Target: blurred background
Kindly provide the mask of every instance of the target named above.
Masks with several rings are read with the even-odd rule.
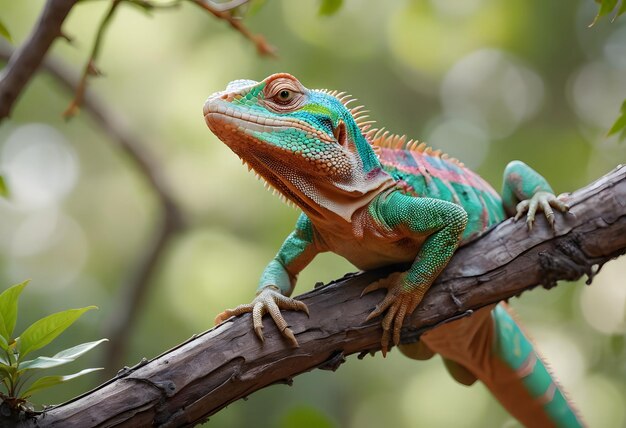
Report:
[[[214,316],[224,309],[252,300],[259,275],[294,225],[298,212],[273,197],[207,129],[200,110],[206,97],[236,78],[261,79],[279,70],[292,73],[308,87],[346,90],[368,107],[373,118],[392,131],[422,140],[464,161],[499,189],[506,162],[519,158],[541,172],[559,193],[579,188],[626,161],[626,143],[605,136],[626,96],[626,19],[604,19],[589,29],[598,5],[592,0],[432,0],[364,1],[348,0],[334,16],[318,16],[318,1],[269,0],[244,22],[278,48],[278,59],[260,57],[250,41],[193,5],[155,12],[151,18],[135,8],[122,5],[109,28],[97,66],[105,75],[88,83],[122,117],[134,134],[141,136],[190,226],[166,247],[133,326],[127,326],[132,341],[121,359],[126,366],[156,355],[213,325]],[[129,282],[158,226],[159,208],[153,191],[125,153],[84,111],[68,123],[60,117],[73,96],[47,74],[36,76],[0,129],[0,168],[11,190],[10,200],[0,200],[0,290],[31,277],[21,300],[17,331],[50,312],[95,304],[101,309],[87,314],[43,354],[48,355],[75,344],[100,338],[119,304],[120,288]],[[273,385],[227,407],[206,424],[218,427],[519,427],[481,385],[465,387],[453,382],[438,357],[417,364],[394,351],[386,358],[350,359],[335,373],[318,370],[296,377],[293,386]],[[564,283],[550,291],[534,290],[511,302],[591,427],[625,427],[626,419],[626,259],[607,263],[590,288],[579,283]],[[63,27],[74,43],[56,42],[51,53],[79,71],[85,65],[97,27],[110,2],[79,2]],[[43,5],[43,0],[0,0],[0,13],[17,47],[25,40]],[[324,253],[301,275],[296,295],[310,289],[316,281],[328,281],[356,268],[335,256]],[[59,403],[98,384],[97,375],[90,375],[32,398],[39,403]],[[75,369],[100,365],[107,344],[72,365]]]

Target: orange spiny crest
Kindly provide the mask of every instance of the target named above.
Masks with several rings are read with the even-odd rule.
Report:
[[[340,92],[336,90],[316,89],[315,91],[327,94],[335,98],[343,104],[350,113],[355,121],[355,122],[363,132],[363,127],[374,123],[374,120],[366,120],[370,117],[368,116],[369,110],[363,110],[364,106],[362,105],[358,105],[354,107],[350,107],[349,105],[357,100],[353,97],[345,92]]]
[[[336,98],[347,108],[361,132],[370,143],[377,156],[379,156],[382,149],[404,150],[413,151],[426,154],[430,156],[438,157],[464,167],[463,163],[438,149],[434,150],[425,143],[417,140],[410,139],[407,141],[406,135],[400,136],[396,134],[392,134],[383,127],[379,128],[372,127],[376,120],[369,120],[369,111],[364,109],[364,105],[359,105],[350,108],[348,105],[357,100],[349,94],[335,90],[317,89],[316,91],[327,94]]]
[[[456,164],[461,167],[465,167],[463,163],[438,149],[434,149],[427,145],[426,143],[411,139],[407,140],[406,135],[391,134],[383,128],[378,129],[361,129],[378,155],[382,149],[403,150],[412,151],[425,154],[434,157],[438,157]]]

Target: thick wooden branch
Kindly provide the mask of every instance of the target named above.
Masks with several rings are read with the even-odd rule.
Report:
[[[290,348],[270,320],[265,320],[265,343],[261,344],[252,332],[250,315],[230,320],[137,367],[125,371],[116,378],[88,393],[53,409],[24,425],[44,427],[147,426],[190,426],[202,421],[232,402],[273,383],[290,383],[295,375],[318,368],[335,370],[351,354],[378,350],[381,337],[379,320],[364,323],[366,317],[383,295],[381,291],[360,297],[362,289],[372,281],[389,273],[392,268],[350,276],[300,296],[310,309],[310,319],[303,313],[289,312],[285,314],[300,344],[299,348]],[[404,325],[402,341],[415,341],[424,330],[475,309],[516,295],[539,284],[552,286],[560,279],[574,280],[586,274],[591,278],[604,263],[626,251],[626,166],[621,166],[606,176],[570,196],[571,213],[557,218],[556,232],[551,231],[544,218],[539,218],[532,232],[528,233],[523,222],[505,221],[477,240],[460,249],[418,309]]]

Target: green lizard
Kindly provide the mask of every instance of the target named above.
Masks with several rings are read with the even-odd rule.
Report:
[[[510,215],[520,218],[525,212],[528,229],[532,228],[537,210],[542,210],[551,225],[555,222],[554,208],[565,213],[569,208],[555,194],[543,177],[520,161],[511,162],[505,169],[502,196],[476,174],[457,161],[414,141],[373,128],[361,106],[350,108],[351,98],[343,93],[307,89],[293,76],[280,72],[261,81],[239,80],[231,82],[225,90],[211,95],[204,106],[204,117],[210,129],[219,138],[284,199],[303,210],[295,227],[261,277],[256,298],[252,302],[218,314],[215,323],[252,311],[254,331],[263,340],[261,317],[268,312],[282,334],[296,347],[297,340],[281,314],[281,308],[309,312],[304,303],[290,297],[299,272],[320,252],[331,251],[344,257],[359,268],[365,270],[400,262],[413,262],[409,270],[370,285],[365,292],[386,288],[388,293],[367,319],[383,316],[382,352],[386,354],[391,340],[397,346],[404,318],[413,312],[434,280],[446,265],[458,246],[481,234]],[[471,385],[478,377],[510,412],[527,426],[582,426],[581,421],[527,338],[511,316],[504,302],[478,311],[473,315],[436,328],[423,335],[417,344],[399,346],[403,353],[415,359],[429,358],[436,352],[442,355],[449,371],[460,382]]]

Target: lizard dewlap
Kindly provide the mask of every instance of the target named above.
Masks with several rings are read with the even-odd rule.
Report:
[[[204,105],[203,113],[208,127],[284,200],[303,210],[293,230],[261,276],[256,297],[252,302],[218,314],[216,322],[247,312],[253,312],[253,328],[263,341],[261,317],[268,312],[284,336],[296,347],[297,340],[281,314],[281,309],[308,311],[305,304],[291,297],[298,274],[319,252],[332,251],[364,270],[399,262],[412,263],[410,269],[368,286],[366,292],[386,287],[388,293],[367,319],[382,315],[382,351],[386,353],[391,341],[398,345],[403,321],[419,304],[430,286],[449,261],[458,246],[481,234],[510,215],[525,216],[528,229],[532,228],[537,210],[542,211],[551,225],[556,221],[553,209],[565,212],[569,208],[558,198],[544,178],[521,161],[513,161],[505,169],[501,196],[486,182],[458,161],[421,143],[374,128],[362,106],[351,106],[352,98],[340,92],[307,89],[292,75],[282,73],[272,75],[262,81],[238,80],[231,82],[225,90],[211,95]],[[528,427],[552,426],[575,427],[584,425],[504,303],[478,310],[474,315],[441,326],[424,334],[417,345],[401,346],[402,353],[421,360],[440,352],[452,376],[466,385],[480,378],[511,414]]]

